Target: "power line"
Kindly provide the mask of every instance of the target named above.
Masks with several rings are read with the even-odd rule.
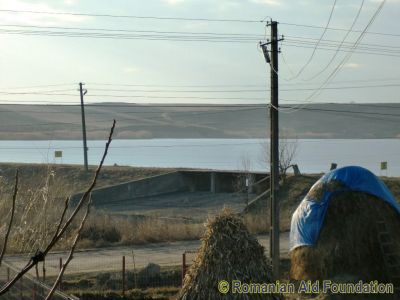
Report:
[[[318,39],[311,37],[305,36],[289,35],[285,35],[285,40],[289,40],[290,41],[307,43],[311,45],[314,45]],[[343,42],[343,38],[342,40],[327,39],[323,39],[321,42],[323,42],[323,46],[324,45],[335,47],[339,46],[342,44],[347,45],[347,47],[351,47],[355,44],[351,42]],[[359,45],[364,46],[368,46],[373,47],[377,50],[383,48],[399,50],[400,46],[394,46],[386,44],[378,43],[380,44],[372,43],[361,43],[360,41]],[[367,48],[365,49],[369,49],[371,48]]]
[[[319,76],[320,75],[326,70],[328,69],[328,68],[332,63],[340,51],[340,50],[345,42],[345,41],[353,29],[358,20],[359,17],[361,13],[362,9],[364,5],[365,0],[362,0],[360,6],[354,19],[349,29],[346,33],[341,42],[339,46],[334,54],[328,62],[320,71],[316,73],[312,76],[307,79],[308,80],[312,80]]]
[[[351,50],[341,49],[340,51],[342,52],[362,54],[375,55],[386,57],[400,57],[400,55],[385,53],[369,51],[365,51]],[[289,47],[294,47],[298,48],[311,49],[314,47],[310,46],[302,45],[305,43],[296,43],[286,42],[284,41],[281,43]],[[337,49],[333,47],[320,47],[317,49],[321,50],[328,51],[337,51]]]
[[[161,88],[159,87],[166,88],[198,88],[203,87],[207,88],[222,87],[263,87],[266,85],[262,83],[258,84],[199,84],[195,85],[189,84],[191,85],[181,84],[177,85],[151,84],[128,84],[130,83],[125,84],[105,82],[101,83],[97,82],[88,82],[89,85],[106,86],[113,86],[136,87],[154,87]],[[381,77],[377,78],[361,79],[356,79],[343,81],[339,81],[331,82],[330,84],[346,83],[361,82],[371,82],[392,81],[394,80],[399,81],[399,77]],[[311,83],[307,82],[302,83],[284,83],[279,85],[287,86],[302,85],[316,85],[322,83],[320,82]]]
[[[116,39],[158,41],[192,42],[228,43],[245,44],[254,44],[257,39],[249,39],[245,38],[237,39],[217,37],[185,37],[177,36],[179,37],[158,35],[119,35],[96,33],[57,32],[31,31],[9,30],[4,30],[0,29],[0,34],[10,34],[19,35],[40,36],[57,37],[80,38],[84,38]],[[372,48],[360,47],[366,51],[357,51],[342,49],[338,51],[344,52],[351,52],[364,54],[377,55],[391,57],[399,57],[394,50],[378,48],[376,49]],[[282,44],[284,44],[292,47],[309,48],[314,48],[315,43],[298,40],[288,40]],[[337,51],[337,46],[321,42],[318,48],[320,50]],[[341,47],[345,49],[350,47]]]
[[[271,89],[241,89],[207,90],[184,90],[156,89],[114,89],[94,88],[93,91],[119,92],[148,93],[254,93],[267,92]],[[400,86],[400,83],[388,83],[386,84],[368,85],[330,86],[319,88],[301,88],[279,89],[282,91],[313,91],[322,89],[325,90],[348,89],[371,88],[394,87]],[[54,90],[52,91],[40,91],[18,92],[4,92],[0,91],[0,94],[7,95],[41,95],[52,96],[56,95],[69,96],[77,96],[73,94],[61,94],[58,92],[69,91],[71,90]],[[145,95],[135,95],[103,94],[89,94],[86,96],[95,97],[149,97]],[[163,96],[160,98],[180,98],[177,96]],[[231,98],[222,98],[216,98],[218,99],[233,99]],[[184,97],[182,98],[188,98],[192,96]]]
[[[400,47],[396,46],[365,43],[359,43],[358,49],[361,50],[373,52],[373,53],[378,52],[382,52],[390,54],[399,54]],[[353,43],[337,43],[337,41],[331,40],[327,40],[320,43],[323,49],[327,49],[334,48],[336,52],[349,52],[347,50],[352,50],[354,45]],[[302,37],[300,38],[295,37],[291,38],[287,38],[285,43],[289,44],[306,45],[312,47],[315,43],[313,38]]]
[[[289,80],[292,80],[298,78],[303,72],[311,62],[318,48],[319,44],[325,35],[327,31],[333,15],[334,10],[336,6],[337,0],[334,0],[327,23],[323,31],[323,32],[319,38],[310,56],[306,62],[295,75],[294,77],[289,78]]]
[[[18,10],[0,9],[0,12],[23,13],[37,14],[58,15],[86,16],[93,17],[121,18],[146,19],[166,20],[185,21],[192,21],[223,22],[227,22],[250,23],[261,23],[265,20],[234,19],[223,19],[201,18],[175,17],[169,17],[149,16],[127,15],[104,14],[84,13],[62,12],[37,11],[27,10]]]
[[[67,86],[71,86],[74,84],[72,83],[68,84],[62,83],[64,84],[55,84],[41,85],[23,86],[16,86],[4,88],[2,89],[24,89],[41,88],[54,87]]]
[[[27,35],[32,36],[39,36],[60,37],[81,38],[92,39],[90,38],[101,39],[115,39],[136,40],[159,41],[166,41],[189,42],[201,42],[224,43],[235,43],[239,44],[250,43],[255,43],[256,38],[251,40],[243,38],[241,39],[237,39],[217,37],[182,37],[180,36],[176,37],[172,36],[152,35],[122,35],[95,33],[62,32],[48,31],[46,32],[42,31],[24,30],[26,31],[16,30],[8,30],[0,29],[1,34]]]
[[[371,112],[353,111],[344,110],[330,109],[315,108],[309,107],[303,107],[298,109],[299,110],[314,111],[333,112],[341,113],[354,114],[370,115],[385,116],[389,116],[400,117],[400,114],[386,113]],[[292,106],[285,105],[284,108],[292,108]]]
[[[221,105],[209,104],[200,104],[196,105],[186,104],[135,104],[135,103],[123,105],[112,105],[97,103],[99,104],[90,104],[86,105],[86,108],[99,107],[113,108],[118,107],[139,109],[140,110],[134,112],[123,110],[125,111],[111,111],[113,112],[125,114],[134,113],[161,113],[170,112],[175,113],[186,112],[186,110],[182,110],[182,108],[197,108],[209,109],[232,108],[236,108],[228,111],[234,111],[244,109],[268,108],[268,105],[263,103],[257,104],[225,104]],[[362,100],[356,100],[352,99],[345,102],[341,102],[329,100],[326,100],[322,102],[311,104],[314,105],[341,105],[348,106],[371,107],[378,109],[385,108],[391,108],[400,109],[400,100],[392,100],[389,103],[387,99],[382,104],[382,99],[376,100],[369,100],[377,102],[371,103],[359,102]],[[45,105],[37,104],[33,105],[19,104],[0,104],[0,106],[33,106],[42,108],[44,107],[59,108],[63,109],[66,107],[71,107],[73,108],[80,105]],[[0,110],[0,112],[14,112],[18,113],[22,112],[37,113],[69,113],[74,111],[54,111],[32,110]],[[168,110],[141,111],[141,109],[154,108],[167,108]],[[107,113],[103,111],[97,112],[93,112],[89,111],[88,114],[104,114]],[[279,99],[283,101],[297,101],[294,99]],[[190,110],[190,112],[202,112],[205,110],[195,111]],[[181,108],[180,110],[169,110],[175,108]],[[389,104],[399,104],[396,106]],[[351,101],[354,103],[349,103]]]
[[[61,95],[57,93],[64,92],[74,91],[71,89],[65,89],[63,90],[59,90],[41,91],[36,91],[18,92],[8,92],[0,91],[0,94],[7,95]],[[64,93],[63,95],[65,95]],[[75,96],[74,94],[73,96]]]
[[[23,13],[37,14],[60,15],[69,15],[80,16],[99,17],[122,18],[146,19],[167,20],[187,21],[222,22],[233,22],[256,23],[261,23],[265,22],[265,18],[261,20],[241,19],[236,19],[200,18],[178,17],[171,17],[149,16],[127,15],[104,14],[84,13],[60,12],[37,11],[27,10],[14,10],[0,9],[0,12]],[[289,26],[309,28],[320,29],[325,29],[325,26],[287,22],[279,22],[279,24]],[[392,36],[399,37],[400,35],[395,33],[375,32],[369,31],[365,34]],[[346,28],[328,27],[328,30],[339,31],[349,31]],[[354,30],[354,28],[351,32],[359,33],[363,30]]]
[[[326,27],[316,25],[306,24],[293,23],[285,22],[280,22],[280,24],[290,26],[301,27],[319,29],[323,29]],[[391,36],[396,37],[400,37],[400,34],[392,33],[379,32],[367,31],[366,34],[373,35]],[[329,27],[328,30],[337,31],[347,31],[348,29],[343,28]],[[360,33],[363,31],[361,30],[354,30],[354,29],[350,31],[356,33]]]
[[[26,33],[52,35],[50,34],[59,35],[69,35],[73,36],[75,33],[83,37],[88,37],[88,35],[103,37],[121,38],[130,37],[141,38],[150,37],[155,39],[164,38],[179,39],[183,40],[188,39],[192,40],[193,36],[200,41],[204,39],[230,39],[233,41],[246,41],[253,42],[258,40],[264,36],[260,35],[256,35],[249,33],[231,33],[209,32],[196,32],[164,31],[134,30],[117,29],[95,28],[69,27],[47,26],[19,25],[2,24],[0,27],[19,27],[28,28],[51,29],[61,29],[85,31],[95,31],[118,32],[149,33],[156,33],[162,35],[128,35],[108,34],[104,34],[101,32],[78,33],[74,32],[50,31],[15,31],[15,33]],[[285,35],[287,37],[291,37],[296,41],[305,43],[316,46],[322,42],[322,44],[334,47],[337,45],[347,44],[343,41],[320,39],[322,38],[317,39],[309,37]],[[360,43],[360,45],[366,45],[373,46],[377,48],[395,48],[399,49],[399,47],[387,45],[375,44],[366,44]],[[318,41],[315,43],[309,42],[308,40],[313,40]],[[13,31],[8,30],[7,32],[13,33]]]
[[[176,144],[154,145],[135,145],[134,148],[169,148],[190,147],[209,147],[232,146],[237,146],[258,145],[261,143],[257,142],[242,142],[240,143],[229,143],[207,144]],[[45,150],[50,149],[56,149],[60,148],[65,149],[81,149],[81,147],[77,146],[56,147],[54,146],[52,147],[0,147],[0,149],[5,150],[13,150],[22,149],[26,150],[45,149]],[[131,148],[130,146],[113,146],[109,148],[117,149]],[[90,146],[90,148],[95,149],[103,149],[103,146]]]
[[[39,31],[27,30],[23,31],[19,30],[8,30],[0,29],[0,34],[13,34],[20,35],[41,36],[58,37],[81,38],[121,39],[134,40],[161,41],[190,42],[230,43],[244,44],[247,43],[255,43],[258,38],[237,37],[211,36],[182,36],[160,35],[154,35],[138,34],[140,35],[111,34],[84,32],[71,32],[49,31]],[[392,57],[399,57],[399,52],[392,49],[382,48],[383,46],[376,45],[375,48],[367,47],[358,47],[366,51],[354,51],[351,47],[343,46],[338,50],[337,45],[320,41],[318,49],[321,50],[328,50],[338,52],[350,52],[366,54],[377,55]],[[284,43],[293,47],[310,48],[315,49],[315,43],[305,40],[298,39],[294,41],[290,39]],[[310,45],[308,46],[301,46],[302,45]],[[394,46],[387,46],[393,48],[393,47]]]
[[[305,102],[310,102],[312,98],[319,94],[326,86],[327,84],[335,78],[339,71],[340,71],[350,58],[353,53],[353,52],[358,46],[361,42],[365,34],[378,15],[379,15],[382,9],[386,2],[386,0],[382,0],[380,4],[367,24],[364,28],[363,30],[354,43],[353,50],[348,53],[334,69],[328,76],[320,87],[308,96],[305,100]],[[308,104],[303,104],[299,106],[298,107],[303,107]],[[293,108],[288,111],[286,112],[293,112]],[[278,109],[280,108],[275,108]]]
[[[127,84],[105,82],[101,83],[97,82],[89,82],[88,84],[92,86],[103,86],[140,87],[163,88],[199,88],[240,87],[265,87],[265,84],[235,84],[231,83],[225,84],[176,84],[172,85],[158,84],[133,84],[125,83]],[[381,77],[377,78],[364,79],[340,81],[330,82],[329,84],[351,83],[372,82],[374,83],[379,82],[386,82],[397,81],[400,79],[397,77]],[[47,87],[64,86],[71,86],[76,84],[74,82],[69,84],[58,84],[42,85],[22,86],[4,87],[0,87],[0,92],[7,92],[4,90],[24,89],[43,88]],[[317,85],[323,82],[303,82],[301,83],[287,83],[279,84],[282,86],[313,85]],[[75,91],[75,89],[70,89],[71,91]],[[52,90],[48,92],[55,92]]]
[[[53,26],[40,26],[30,25],[8,24],[0,24],[0,27],[8,27],[29,28],[48,29],[67,30],[90,31],[120,32],[137,33],[152,33],[168,35],[171,34],[186,35],[204,35],[230,37],[234,38],[236,37],[240,38],[255,39],[259,39],[264,36],[259,34],[245,33],[234,33],[212,32],[204,32],[182,31],[167,31],[145,30],[141,30],[119,29],[101,28],[75,27]]]

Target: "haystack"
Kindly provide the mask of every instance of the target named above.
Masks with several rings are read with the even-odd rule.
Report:
[[[224,295],[218,291],[218,281],[225,280],[229,283],[233,280],[239,280],[244,283],[270,283],[272,278],[271,273],[271,269],[264,254],[264,249],[258,242],[255,237],[251,236],[240,218],[230,212],[225,210],[213,220],[209,220],[206,226],[206,232],[202,239],[202,243],[197,257],[185,277],[183,286],[178,298],[182,300],[231,299],[283,299],[279,294],[270,294],[266,295],[254,294],[233,294],[230,292]]]
[[[302,246],[294,249],[291,253],[291,269],[290,274],[293,279],[300,280],[318,280],[337,278],[344,278],[358,280],[376,280],[389,283],[390,279],[386,271],[380,242],[378,234],[382,231],[377,222],[384,220],[393,245],[389,251],[400,253],[400,220],[399,215],[393,207],[386,202],[372,195],[360,192],[352,192],[348,191],[333,196],[329,205],[317,242],[314,246]],[[312,192],[316,199],[322,192],[322,186],[315,186]]]

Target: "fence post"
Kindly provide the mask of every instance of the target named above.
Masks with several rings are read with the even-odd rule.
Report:
[[[137,289],[137,281],[136,272],[135,257],[133,250],[132,250],[133,266],[134,283],[134,288]]]
[[[43,282],[46,282],[46,273],[45,258],[42,263],[43,278]]]
[[[20,280],[19,289],[20,287],[20,299],[23,300],[23,277],[21,277]]]
[[[60,257],[59,260],[59,270],[61,271],[63,264],[62,257]],[[59,290],[63,289],[62,288],[62,279],[61,277],[59,284]]]
[[[122,294],[124,298],[125,295],[125,256],[122,256]]]
[[[33,283],[32,294],[32,299],[35,300],[36,300],[36,293],[37,287],[36,282]]]
[[[186,252],[183,252],[182,257],[182,287],[183,285],[186,272]]]

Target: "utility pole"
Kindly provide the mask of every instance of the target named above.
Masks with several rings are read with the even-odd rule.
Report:
[[[88,171],[88,158],[87,153],[88,149],[87,146],[86,127],[85,119],[84,100],[84,95],[86,95],[87,91],[87,89],[83,89],[83,83],[79,83],[80,96],[81,106],[82,127],[83,141],[84,161],[84,167],[85,171]]]
[[[272,21],[266,25],[271,27],[271,40],[266,43],[260,44],[267,62],[270,66],[270,76],[271,96],[269,109],[270,115],[270,250],[270,256],[272,263],[274,277],[279,279],[280,250],[279,241],[279,201],[278,197],[279,187],[279,122],[278,113],[279,103],[278,99],[279,95],[278,70],[278,54],[280,50],[278,45],[279,41],[284,40],[278,38],[278,22],[270,20]],[[271,44],[271,50],[269,51],[267,46]],[[271,56],[268,55],[271,51]]]

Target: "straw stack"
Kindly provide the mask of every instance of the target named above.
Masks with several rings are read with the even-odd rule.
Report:
[[[251,236],[240,218],[229,211],[225,210],[213,220],[209,220],[206,226],[206,231],[197,257],[185,277],[184,284],[180,293],[177,299],[184,300],[253,299],[283,299],[281,295],[277,294],[233,294],[229,292],[226,294],[221,294],[218,290],[218,281],[225,280],[229,283],[233,280],[239,280],[244,283],[270,283],[272,278],[271,273],[271,269],[264,254],[264,248],[260,245],[255,237]]]
[[[331,199],[323,225],[316,245],[312,247],[305,246],[294,249],[291,254],[291,269],[290,274],[292,279],[301,280],[319,280],[335,278],[352,278],[360,280],[377,280],[381,282],[387,282],[389,278],[384,263],[384,255],[382,251],[379,236],[380,230],[376,221],[384,220],[391,239],[392,246],[389,252],[400,253],[400,219],[395,209],[385,202],[373,196],[359,192],[345,192]]]

